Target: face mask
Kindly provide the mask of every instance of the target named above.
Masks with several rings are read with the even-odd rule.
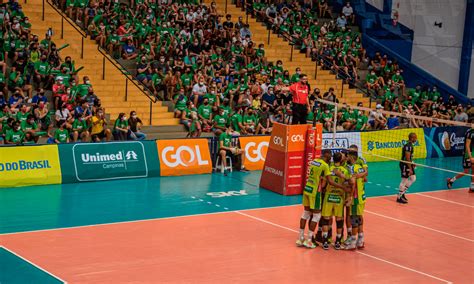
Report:
[[[207,105],[208,105],[208,103],[210,102],[206,101],[202,104]]]
[[[211,94],[215,94],[215,91],[211,91]]]
[[[328,114],[329,112],[329,110],[325,110],[325,113]]]
[[[132,118],[135,118],[133,119],[137,118],[137,116],[135,113],[133,116],[132,114]]]
[[[199,82],[199,86],[203,86],[204,84],[201,82]]]
[[[124,115],[122,118],[123,121],[127,119]]]

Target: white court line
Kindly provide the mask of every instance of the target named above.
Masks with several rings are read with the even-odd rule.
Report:
[[[415,195],[417,195],[433,199],[445,202],[450,203],[467,207],[474,208],[474,206],[472,205],[467,204],[454,201],[446,199],[436,197],[420,193],[415,193]]]
[[[365,210],[365,212],[374,215],[388,219],[402,223],[410,225],[428,230],[442,234],[452,237],[464,240],[470,242],[474,243],[474,240],[460,236],[452,234],[439,230],[429,227],[424,226],[416,223],[414,223],[396,218],[373,212],[369,210]]]
[[[365,256],[397,267],[400,268],[431,278],[445,283],[452,283],[452,282],[435,276],[424,272],[407,267],[378,257],[365,253],[358,251],[355,252],[357,253]],[[265,220],[255,216],[251,215],[239,211],[235,211],[233,212],[247,217],[267,224],[283,229],[293,232],[298,233],[298,231],[278,224]]]
[[[2,248],[19,258],[33,266],[40,270],[64,283],[67,283],[67,281],[66,281],[54,274],[50,272],[38,265],[34,263],[22,256],[9,249],[4,246],[0,246],[0,248]]]

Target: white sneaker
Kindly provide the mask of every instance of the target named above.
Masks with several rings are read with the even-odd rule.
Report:
[[[364,247],[364,243],[365,245],[364,241],[363,237],[358,239],[356,245],[358,250],[359,249],[363,249]]]
[[[356,250],[356,243],[355,241],[351,241],[346,247],[345,245],[345,250],[349,250],[353,251],[351,250]]]
[[[304,245],[304,241],[306,240],[302,239],[298,239],[296,242],[296,246],[299,247],[303,247]]]
[[[313,249],[317,247],[316,244],[313,243],[311,239],[307,239],[309,240],[305,240],[303,244],[306,248]]]

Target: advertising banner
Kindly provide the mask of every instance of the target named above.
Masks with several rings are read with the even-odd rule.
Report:
[[[158,150],[161,176],[173,176],[197,174],[210,173],[212,172],[212,163],[207,139],[178,139],[176,140],[157,140],[156,143]]]
[[[287,125],[275,123],[273,127],[272,135],[270,139],[268,152],[266,158],[260,182],[260,187],[285,195],[301,194],[302,190],[302,185],[305,181],[305,165],[308,158],[316,153],[315,149],[320,149],[322,126],[317,126],[315,131],[311,131],[311,125]],[[309,143],[308,138],[312,141]]]
[[[359,150],[359,154],[361,154],[362,145],[361,140],[360,132],[341,132],[336,134],[335,140],[333,133],[323,133],[323,137],[322,148],[325,149],[331,149],[333,153],[341,151],[343,149],[347,149],[351,145],[357,145]]]
[[[32,146],[10,147],[0,147],[0,187],[10,187],[34,185],[55,184],[61,184],[61,171],[59,159],[58,149],[56,145],[46,145],[44,146]]]
[[[254,136],[252,137],[239,137],[240,146],[245,152],[245,160],[244,165],[246,169],[251,170],[262,170],[263,168],[268,149],[269,146],[270,136]]]
[[[439,127],[435,128],[426,128],[424,129],[427,152],[427,158],[438,158],[456,156],[462,156],[464,149],[464,136],[468,128],[466,127]]]
[[[368,162],[379,161],[386,161],[392,159],[400,160],[401,158],[402,148],[408,140],[408,135],[413,132],[417,135],[418,140],[414,146],[414,159],[425,158],[427,157],[425,138],[424,132],[422,128],[417,128],[415,129],[388,130],[365,132],[360,132],[362,148],[362,154]]]
[[[59,144],[59,148],[61,159],[61,165],[63,172],[63,179],[65,183],[70,182],[102,181],[109,180],[131,178],[145,178],[159,175],[158,157],[155,143],[151,141],[131,141],[129,142],[86,143],[70,144]]]

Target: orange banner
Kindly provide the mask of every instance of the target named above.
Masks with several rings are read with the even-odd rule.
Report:
[[[245,160],[244,165],[246,169],[251,170],[262,170],[263,168],[268,149],[269,146],[270,136],[255,136],[251,137],[239,137],[240,144],[241,148],[245,151]]]
[[[212,163],[209,150],[208,141],[207,139],[179,139],[175,140],[156,140],[160,163],[160,170],[161,176],[174,176],[195,174],[212,173]]]

